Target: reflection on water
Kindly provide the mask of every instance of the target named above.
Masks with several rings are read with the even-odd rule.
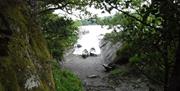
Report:
[[[107,27],[102,27],[99,25],[90,25],[86,26],[81,26],[79,32],[79,38],[76,44],[75,45],[73,54],[80,55],[82,55],[83,51],[86,50],[89,52],[91,51],[89,50],[96,49],[92,51],[94,52],[93,53],[97,54],[97,55],[101,53],[101,51],[99,45],[100,41],[104,36],[106,33],[110,33],[112,30],[113,29],[109,30],[108,31]]]

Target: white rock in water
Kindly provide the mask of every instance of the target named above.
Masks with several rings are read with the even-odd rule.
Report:
[[[26,80],[25,84],[25,88],[29,90],[35,87],[38,87],[40,84],[39,79],[38,81],[39,77],[34,75],[33,75],[32,74],[30,78]]]

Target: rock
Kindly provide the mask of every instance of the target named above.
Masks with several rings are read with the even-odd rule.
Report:
[[[85,58],[87,58],[89,55],[88,51],[86,50],[88,49],[84,49],[82,53],[82,57]]]
[[[83,86],[87,86],[89,84],[87,80],[83,80]]]
[[[141,79],[137,79],[137,83],[141,83],[143,81]]]
[[[90,49],[90,56],[97,56],[97,54],[95,48],[94,47]]]
[[[103,58],[105,64],[115,63],[114,60],[115,62],[117,58],[116,51],[120,48],[121,44],[120,42],[116,43],[117,44],[112,44],[110,41],[106,40],[102,40],[100,43],[100,47],[102,51],[101,50],[101,54]]]
[[[88,55],[82,55],[82,59],[83,57],[84,59],[88,57]]]
[[[137,84],[133,84],[132,87],[135,89],[142,87],[141,86]]]
[[[55,91],[55,87],[54,80],[52,72],[52,68],[50,62],[52,62],[52,58],[47,48],[47,46],[43,35],[42,34],[41,27],[36,20],[36,18],[31,15],[32,11],[31,10],[30,4],[28,4],[26,0],[0,0],[0,12],[1,10],[0,19],[0,91]]]
[[[75,45],[78,47],[76,48],[81,48],[83,46],[79,44]]]
[[[103,64],[102,66],[106,69],[107,72],[112,70],[114,68],[112,67],[107,64]]]
[[[100,76],[96,75],[92,74],[94,75],[89,75],[88,78],[96,78]]]
[[[90,52],[90,56],[97,56],[97,54],[91,53]]]
[[[115,88],[115,91],[121,91],[121,88]]]

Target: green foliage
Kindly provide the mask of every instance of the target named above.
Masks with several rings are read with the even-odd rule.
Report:
[[[130,63],[132,64],[136,64],[140,62],[141,61],[142,61],[141,57],[137,56],[139,55],[135,55],[129,59]]]
[[[54,11],[52,10],[60,9],[69,13],[70,13],[72,9],[78,10],[85,11],[85,8],[84,7],[88,5],[89,3],[90,5],[90,2],[86,0],[40,0],[42,1],[37,1],[39,6],[44,7],[39,9],[41,12],[39,13],[45,13],[49,11]]]
[[[77,21],[82,25],[96,25],[96,19],[90,18],[88,19],[84,19]]]
[[[78,24],[79,26],[78,22],[75,22],[69,19],[64,17],[60,17],[57,15],[51,13],[44,15],[41,19],[41,23],[43,28],[43,32],[45,37],[47,40],[49,49],[53,57],[57,59],[57,60],[61,60],[62,58],[62,56],[65,50],[71,47],[76,41],[78,37],[77,38],[78,30]]]
[[[118,33],[113,31],[110,33],[105,34],[105,35],[104,39],[112,42],[113,43],[117,43],[120,39],[121,41],[121,33],[120,32]]]
[[[151,78],[154,78],[160,82],[164,82],[167,77],[169,78],[169,74],[171,74],[172,70],[172,65],[174,62],[175,54],[176,50],[173,50],[177,48],[177,37],[174,36],[178,36],[176,32],[174,31],[167,31],[164,27],[164,22],[165,22],[158,9],[158,6],[154,5],[142,5],[142,6],[139,4],[141,0],[137,0],[137,2],[134,0],[128,4],[135,5],[131,7],[139,7],[139,9],[132,13],[127,12],[119,13],[108,19],[99,19],[98,22],[103,25],[109,25],[112,29],[113,27],[115,31],[111,33],[112,34],[107,34],[105,38],[113,42],[120,42],[124,44],[121,47],[117,52],[117,54],[120,59],[125,58],[131,63],[132,67],[133,67],[138,70],[144,74],[148,74]],[[118,32],[115,30],[121,30]]]
[[[126,69],[122,69],[116,68],[118,69],[115,69],[110,72],[110,76],[115,77],[123,76],[127,76],[129,74],[127,69],[125,70]]]
[[[125,43],[127,44],[123,44],[121,48],[118,50],[117,49],[116,55],[117,55],[119,59],[121,59],[129,61],[129,58],[133,56],[135,52],[135,49],[132,48],[134,47],[130,44],[129,44]]]
[[[108,25],[112,24],[111,19],[112,21],[112,17],[110,16],[106,17],[102,17],[102,18],[97,17],[96,19],[96,23],[99,25]]]
[[[75,20],[74,22],[74,26],[81,26],[82,25],[81,20]]]
[[[81,82],[77,76],[73,74],[69,71],[60,69],[60,67],[56,61],[55,63],[55,59],[53,63],[52,64],[53,72],[54,82],[55,80],[56,91],[83,91],[82,83]]]

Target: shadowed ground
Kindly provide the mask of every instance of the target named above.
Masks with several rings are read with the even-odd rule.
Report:
[[[83,82],[83,84],[85,87],[87,91],[114,91],[112,87],[104,80],[103,79],[103,78],[108,75],[103,71],[105,71],[102,65],[103,64],[103,60],[102,60],[101,56],[93,57],[88,57],[85,59],[84,59],[80,56],[72,55],[74,54],[69,54],[69,55],[65,57],[65,62],[63,63],[63,67],[67,68],[74,72],[74,73],[78,75]]]
[[[64,67],[62,68],[68,69],[72,71],[77,75],[79,76],[79,77],[82,81],[85,88],[85,91],[151,91],[149,86],[146,84],[148,84],[147,80],[141,79],[142,78],[126,77],[120,77],[109,79],[108,77],[110,73],[104,72],[105,70],[102,65],[104,62],[102,59],[101,55],[96,57],[88,57],[85,59],[84,59],[80,56],[75,55],[71,54],[67,54],[69,55],[65,56],[65,60],[62,65]],[[155,91],[161,91],[159,90],[152,90]]]

